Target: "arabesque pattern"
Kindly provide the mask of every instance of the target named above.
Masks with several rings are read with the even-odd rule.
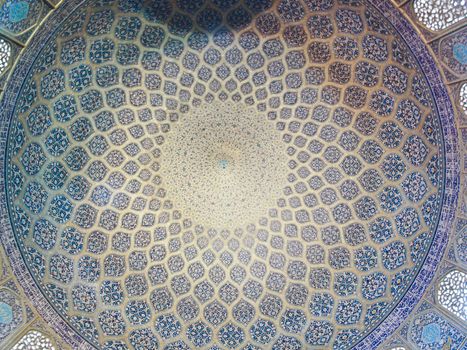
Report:
[[[15,234],[25,260],[42,292],[81,336],[105,349],[195,348],[200,347],[299,349],[310,345],[346,349],[363,338],[386,317],[414,279],[434,237],[443,196],[444,148],[438,112],[421,67],[401,36],[372,4],[358,1],[223,1],[154,1],[141,7],[138,2],[104,1],[78,9],[43,48],[24,83],[12,123],[8,147],[8,201]]]

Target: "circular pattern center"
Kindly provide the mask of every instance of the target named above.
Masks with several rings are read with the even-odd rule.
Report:
[[[284,146],[273,124],[253,108],[240,103],[224,102],[216,102],[193,109],[189,115],[184,116],[168,135],[161,149],[161,172],[162,184],[167,192],[167,196],[182,213],[197,223],[209,228],[220,230],[230,230],[241,229],[267,215],[269,209],[273,207],[287,184],[287,159]]]

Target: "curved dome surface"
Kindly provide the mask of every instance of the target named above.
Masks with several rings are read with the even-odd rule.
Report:
[[[39,292],[34,298],[57,330],[73,344],[106,349],[156,349],[227,348],[231,349],[374,348],[384,339],[421,296],[443,251],[457,187],[456,138],[449,99],[430,56],[414,31],[390,4],[382,1],[244,0],[112,1],[69,3],[37,35],[37,40],[18,64],[18,88],[4,104],[10,121],[5,160],[7,206],[12,226],[7,233],[17,274],[23,275],[23,285]]]

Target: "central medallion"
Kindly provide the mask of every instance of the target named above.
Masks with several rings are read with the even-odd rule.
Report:
[[[168,197],[173,203],[175,208],[179,208],[184,217],[189,217],[196,223],[208,228],[233,230],[258,221],[263,216],[267,216],[268,209],[275,206],[275,202],[287,183],[287,159],[284,145],[280,138],[280,133],[275,131],[274,125],[252,107],[242,104],[214,102],[210,104],[205,104],[193,110],[191,114],[182,117],[180,121],[168,134],[162,148],[161,167],[160,172]]]

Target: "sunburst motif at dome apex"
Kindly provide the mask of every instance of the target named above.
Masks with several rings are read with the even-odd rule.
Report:
[[[237,229],[243,229],[249,224],[256,223],[262,217],[266,216],[269,209],[273,207],[287,184],[287,160],[285,146],[281,141],[280,134],[274,130],[274,124],[268,121],[265,115],[261,115],[252,107],[237,103],[216,101],[193,109],[191,113],[184,117],[168,135],[161,149],[161,182],[167,192],[167,196],[181,211],[195,222],[208,228],[217,230],[228,229],[233,232]]]
[[[348,1],[156,1],[145,4],[125,1],[101,1],[74,10],[38,55],[23,86],[11,126],[8,147],[8,190],[11,219],[24,259],[44,295],[75,331],[96,347],[107,349],[196,348],[299,349],[307,347],[346,349],[361,340],[388,316],[414,279],[435,234],[445,169],[439,119],[425,76],[402,37],[370,2]]]

